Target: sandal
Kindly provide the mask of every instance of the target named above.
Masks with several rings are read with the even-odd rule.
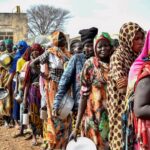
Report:
[[[47,150],[48,146],[48,144],[47,143],[43,143],[41,146],[41,150]]]
[[[37,141],[32,141],[32,146],[37,146],[38,145]]]
[[[21,133],[19,133],[15,135],[14,134],[13,138],[17,138],[25,135]]]
[[[31,140],[32,139],[32,135],[31,135],[26,138],[24,139],[27,140]]]

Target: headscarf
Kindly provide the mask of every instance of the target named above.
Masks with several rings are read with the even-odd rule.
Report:
[[[24,53],[28,47],[27,43],[24,41],[22,40],[18,42],[17,47],[23,46],[21,47],[24,47],[20,50],[18,50],[15,56],[20,56],[21,57]]]
[[[58,47],[59,43],[58,42],[60,34],[63,34],[65,38],[65,36],[64,33],[63,33],[59,31],[55,31],[54,33],[53,31],[51,38],[52,36],[52,39],[53,47],[49,48],[48,51],[58,57],[58,58],[63,59],[62,56],[63,58],[62,53],[62,51],[64,55],[65,54],[67,56],[68,60],[71,56],[70,52],[64,47]]]
[[[59,31],[54,31],[56,32],[53,32],[51,36],[52,40],[53,46],[58,47],[59,43],[58,42],[60,34],[62,34],[65,36],[63,37],[67,37],[64,35],[64,33]]]
[[[12,39],[7,39],[3,42],[5,42],[5,45],[9,45],[13,44],[13,43]]]
[[[24,59],[25,58],[29,57],[27,58],[31,59],[29,58],[31,53],[37,51],[39,52],[39,55],[43,54],[44,50],[41,46],[41,45],[37,43],[33,43],[31,47],[27,49],[27,50],[24,55]],[[31,71],[30,64],[32,62],[30,62],[27,64],[25,77],[24,84],[24,89],[26,85],[27,84],[29,79],[30,79],[31,75],[30,69]]]
[[[30,60],[31,48],[32,47],[28,47],[25,52],[22,56],[22,57],[25,61],[29,61]]]
[[[31,53],[35,51],[38,51],[40,55],[44,52],[44,50],[41,45],[37,43],[33,43],[31,47]]]
[[[82,41],[78,39],[74,39],[76,40],[72,40],[70,44],[70,46],[71,48],[74,44],[79,43]]]
[[[146,37],[145,43],[143,49],[141,53],[132,65],[130,69],[128,81],[129,82],[133,80],[136,81],[138,73],[139,73],[140,69],[141,69],[144,62],[144,60],[143,59],[148,56],[148,55],[150,51],[150,30],[149,30]]]
[[[120,47],[123,47],[130,50],[131,51],[132,51],[133,41],[133,40],[135,36],[136,32],[140,30],[142,32],[143,32],[144,35],[145,33],[144,31],[138,24],[131,22],[127,23],[126,23],[121,27],[119,35],[119,43]]]
[[[98,67],[99,65],[99,58],[97,52],[97,45],[101,40],[105,40],[105,41],[109,42],[109,43],[112,47],[112,40],[109,34],[110,33],[104,32],[102,32],[102,33],[98,39],[96,41],[94,51],[96,58],[95,59],[95,63]]]
[[[6,48],[6,51],[9,53],[13,52],[12,51],[13,43],[12,39],[7,39],[5,40],[4,40]]]
[[[24,53],[28,47],[27,43],[24,41],[23,40],[19,41],[20,42],[16,45],[19,47],[22,46],[23,48],[22,49],[17,51],[13,59],[13,61],[10,68],[9,72],[12,73],[16,71],[16,67],[18,59],[21,58]]]
[[[92,27],[88,29],[83,29],[79,31],[79,33],[81,36],[81,41],[83,45],[83,46],[88,42],[89,42],[93,43],[94,39],[98,32],[98,29],[96,27]]]
[[[116,50],[116,53],[120,54],[120,53],[123,55],[119,57],[124,57],[129,59],[131,63],[137,58],[138,54],[139,53],[137,53],[132,50],[133,42],[135,35],[138,32],[136,31],[141,31],[144,35],[145,33],[144,31],[137,23],[130,22],[123,24],[123,25],[120,30],[119,37],[119,45]],[[126,78],[120,78],[117,83],[119,87],[123,87],[127,83],[128,77],[124,77]],[[128,72],[127,70],[124,71],[127,71],[126,74],[128,74]],[[130,67],[129,65],[128,67]]]
[[[111,47],[112,45],[112,39],[109,34],[110,33],[104,32],[102,32],[102,33],[98,39],[96,40],[95,47],[95,55],[97,55],[96,49],[97,51],[97,44],[100,42],[98,41],[104,40],[110,43]]]

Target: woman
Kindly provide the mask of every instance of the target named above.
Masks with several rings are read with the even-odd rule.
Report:
[[[22,56],[17,62],[16,73],[16,83],[14,93],[14,98],[15,96],[17,101],[17,98],[20,102],[20,98],[23,102],[23,87],[25,75],[26,61],[28,64],[28,61],[30,61],[31,48],[29,47],[28,47],[25,52]],[[19,136],[24,136],[23,131],[24,133],[24,125],[22,124],[23,122],[22,123],[23,119],[23,112],[24,108],[23,103],[22,101],[20,104],[20,125],[21,125],[19,133],[18,132],[15,136],[14,134],[14,138],[21,137]],[[23,77],[22,75],[23,73]]]
[[[107,98],[106,91],[107,82],[108,76],[110,56],[112,52],[111,38],[110,37],[107,33],[103,33],[97,41],[95,47],[95,57],[92,57],[85,62],[82,72],[81,77],[81,95],[79,107],[78,112],[77,120],[75,128],[70,137],[70,139],[75,138],[76,138],[80,125],[83,115],[84,115],[81,132],[82,132],[82,135],[87,137],[93,140],[97,147],[97,149],[103,149],[107,147],[106,145],[108,137],[108,122],[107,113],[105,109],[105,103]]]
[[[138,57],[133,64],[130,69],[128,81],[128,92],[127,99],[128,103],[127,112],[128,112],[127,116],[127,122],[127,127],[126,127],[131,134],[126,133],[126,139],[131,139],[132,137],[132,140],[127,140],[126,143],[126,148],[134,147],[137,150],[144,149],[150,149],[150,132],[149,127],[150,129],[149,122],[150,117],[149,108],[149,75],[150,61],[149,57],[150,41],[150,30],[147,35],[143,49],[141,53]],[[138,139],[134,138],[138,136]],[[134,109],[133,106],[133,102],[134,104]],[[132,116],[133,117],[128,117],[128,116]],[[133,141],[132,143],[129,141]],[[136,113],[135,114],[135,115],[132,114]],[[132,99],[130,98],[133,97]],[[128,107],[131,106],[133,107]],[[146,134],[143,133],[145,132]]]
[[[121,27],[119,35],[119,46],[113,54],[110,61],[110,71],[108,77],[108,96],[109,96],[107,104],[107,105],[109,117],[110,137],[109,135],[110,149],[113,150],[122,150],[123,146],[122,141],[123,143],[122,128],[122,115],[125,110],[125,98],[127,85],[128,75],[130,67],[138,55],[142,48],[144,43],[144,32],[142,28],[137,24],[132,22],[128,22],[130,23],[126,23]]]
[[[64,71],[59,82],[58,90],[53,104],[53,115],[55,115],[58,117],[60,105],[62,100],[62,97],[64,97],[66,93],[70,90],[71,93],[74,101],[74,105],[72,109],[72,130],[75,126],[75,125],[77,117],[78,106],[80,98],[80,91],[81,87],[80,82],[80,77],[83,66],[85,62],[88,58],[92,57],[94,52],[94,48],[93,43],[94,45],[94,39],[98,32],[98,29],[94,27],[92,27],[88,29],[83,29],[79,31],[79,33],[81,36],[81,41],[82,43],[79,44],[79,42],[74,48],[77,50],[79,50],[81,45],[83,46],[82,53],[78,54],[76,54],[73,56],[72,56],[67,65],[67,66]]]
[[[13,80],[12,84],[13,88],[13,92],[15,90],[16,82],[16,78],[15,74],[16,76],[17,63],[18,61],[22,56],[25,52],[28,47],[27,43],[24,41],[19,41],[18,45],[17,43],[18,47],[18,50],[16,54],[14,56],[13,61],[11,65],[11,69],[10,67],[9,72],[10,73],[9,78],[6,85],[4,86],[9,86],[9,84],[11,81],[12,80]],[[14,98],[13,103],[13,118],[15,122],[15,126],[18,130],[19,128],[20,112],[20,105]]]
[[[43,74],[44,79],[45,77],[45,83],[46,99],[48,118],[46,122],[45,120],[44,127],[44,141],[47,141],[49,144],[49,149],[65,149],[65,148],[67,141],[69,135],[68,130],[70,127],[70,122],[69,118],[64,119],[66,120],[61,120],[58,118],[52,117],[52,110],[54,98],[58,88],[58,85],[59,81],[64,69],[64,64],[68,61],[71,56],[69,52],[66,48],[66,38],[64,34],[61,32],[57,31],[53,33],[52,32],[52,37],[53,47],[49,48],[45,53],[38,58],[34,60],[32,64],[33,64],[38,61],[39,61],[43,64],[46,63],[45,74]],[[47,147],[45,144],[45,148]]]
[[[5,127],[9,127],[11,112],[11,102],[10,97],[9,95],[6,101],[6,103],[3,102],[5,101],[0,101],[0,114],[4,116],[3,117],[5,123]],[[0,87],[4,87],[4,86],[8,79],[9,75],[8,68],[7,69],[4,65],[3,67],[0,63]],[[0,42],[0,56],[7,53],[6,49],[5,42],[6,41],[2,40]]]
[[[82,53],[83,46],[81,41],[77,39],[73,40],[72,40],[70,44],[70,53],[73,55],[77,53]]]
[[[13,52],[13,40],[11,39],[5,39],[5,44],[7,52],[13,56],[16,54]]]
[[[37,141],[36,136],[38,134],[42,135],[42,121],[40,118],[40,108],[41,98],[39,86],[40,68],[40,64],[38,63],[35,64],[34,67],[30,67],[30,62],[29,62],[25,64],[26,66],[26,71],[24,85],[24,98],[23,100],[25,109],[29,108],[28,109],[30,114],[30,122],[32,130],[33,137],[32,146],[37,145]],[[35,43],[31,46],[31,56],[30,54],[31,60],[36,58],[41,55],[44,51],[40,45]],[[27,105],[28,103],[28,107]]]

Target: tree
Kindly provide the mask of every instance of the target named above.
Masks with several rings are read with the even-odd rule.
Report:
[[[31,8],[27,10],[28,22],[29,30],[29,34],[33,36],[42,35],[47,35],[52,33],[52,32],[57,30],[64,31],[64,24],[71,16],[69,11],[61,8],[56,8],[52,6],[44,5],[35,5],[37,6],[32,6]]]

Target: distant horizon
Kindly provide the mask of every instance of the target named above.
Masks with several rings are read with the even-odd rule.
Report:
[[[99,34],[102,32],[107,32],[111,35],[116,34],[118,34],[121,26],[126,22],[132,21],[137,23],[146,31],[150,29],[150,25],[149,21],[150,19],[150,15],[149,17],[150,11],[149,7],[150,5],[150,1],[148,0],[118,0],[114,0],[110,2],[110,0],[89,0],[87,4],[87,0],[33,0],[35,1],[27,0],[0,0],[0,7],[1,5],[0,13],[14,13],[17,5],[19,5],[21,10],[21,13],[26,13],[26,10],[30,8],[31,6],[41,4],[49,5],[51,6],[58,7],[69,10],[72,17],[64,25],[65,29],[64,33],[69,34],[71,38],[74,37],[79,36],[78,32],[82,29],[89,28],[93,26],[97,27],[99,30]]]

